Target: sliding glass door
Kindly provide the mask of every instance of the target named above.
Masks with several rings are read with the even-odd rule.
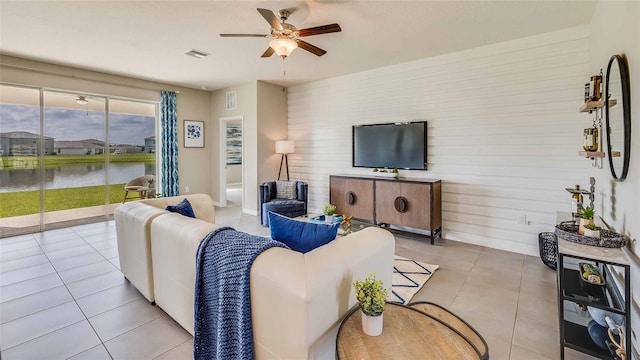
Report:
[[[0,85],[0,237],[6,237],[40,230],[41,224],[41,210],[40,193],[43,175],[41,164],[40,148],[41,138],[40,89]]]
[[[0,237],[3,237],[90,222],[101,221],[112,218],[114,209],[124,201],[124,187],[127,182],[139,176],[156,174],[156,143],[157,103],[111,98],[107,97],[0,84]],[[151,186],[146,195],[154,196],[156,192]]]
[[[108,148],[107,135],[106,98],[51,91],[44,91],[44,166],[45,170],[44,189],[44,223],[45,229],[103,220],[107,214],[107,158]]]

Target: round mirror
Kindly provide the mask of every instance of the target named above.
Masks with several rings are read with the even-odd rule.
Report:
[[[618,181],[624,181],[628,172],[630,157],[631,129],[630,92],[628,68],[626,60],[623,56],[617,55],[613,55],[610,59],[607,67],[605,87],[605,101],[606,135],[608,148],[607,152],[611,173],[614,179]]]

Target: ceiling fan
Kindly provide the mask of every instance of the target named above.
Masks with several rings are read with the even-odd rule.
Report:
[[[300,39],[302,37],[336,32],[340,32],[341,28],[337,23],[298,30],[296,27],[286,22],[291,12],[285,8],[277,12],[278,18],[271,10],[259,8],[257,10],[271,26],[271,30],[270,34],[220,34],[221,37],[261,37],[273,39],[269,42],[270,47],[262,54],[263,58],[270,57],[274,52],[283,58],[289,56],[294,49],[299,47],[318,56],[326,55],[326,51]],[[279,22],[278,17],[280,18],[281,22]]]

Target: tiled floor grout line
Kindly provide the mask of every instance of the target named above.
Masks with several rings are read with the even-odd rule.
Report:
[[[84,317],[84,319],[73,324],[76,324],[85,320],[94,332],[96,336],[111,358],[112,360],[113,357],[104,344],[101,339],[96,330],[89,320],[85,313],[80,306],[77,301],[77,300],[64,281],[60,275],[58,271],[53,265],[49,256],[45,253],[40,244],[36,241],[41,250],[54,269],[56,274],[71,297],[73,301],[80,311]],[[53,331],[46,333],[28,341],[34,340],[41,337],[49,334],[53,332]],[[70,356],[70,358],[83,352],[92,349],[90,348],[82,351],[82,352]],[[62,328],[54,330],[55,331],[68,327],[66,326],[62,327]],[[88,244],[85,239],[81,237],[84,242]]]
[[[153,358],[152,360],[158,359],[159,358],[171,351],[177,348],[187,342],[191,341],[193,339],[188,339],[180,343],[174,347],[159,355]]]
[[[2,349],[3,352],[9,350],[26,343],[37,339],[43,336],[45,336],[53,332],[61,330],[79,323],[87,319],[83,319],[78,321],[71,324],[69,324],[57,329],[41,335],[36,337],[35,338],[26,340],[20,343],[14,345],[5,349]],[[66,303],[65,304],[72,302],[70,301]],[[74,354],[73,356],[77,355],[78,354]]]

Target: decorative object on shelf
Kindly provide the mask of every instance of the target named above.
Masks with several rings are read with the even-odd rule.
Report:
[[[587,325],[587,329],[590,337],[594,343],[600,348],[606,350],[608,349],[607,343],[608,337],[608,329],[600,325],[595,321],[591,320]]]
[[[366,335],[377,336],[381,334],[383,329],[383,312],[385,307],[389,289],[385,289],[381,280],[377,279],[374,273],[362,281],[354,281],[354,287],[357,301],[362,311],[362,328]]]
[[[607,152],[610,169],[613,178],[617,181],[621,182],[625,180],[629,169],[631,141],[631,120],[630,87],[628,65],[624,55],[613,55],[610,59],[607,68],[605,86],[605,96],[606,100],[605,109],[606,133],[608,150]],[[614,149],[620,149],[622,159],[614,158]],[[614,100],[622,106],[612,108],[615,104]]]
[[[615,336],[615,331],[610,326],[608,330],[608,335],[611,342],[614,347],[615,345],[615,352],[618,357],[622,360],[627,360],[627,354],[625,349],[626,347],[626,342],[624,330],[620,325],[615,325],[615,329],[616,329],[619,336],[619,341],[616,341]]]
[[[280,180],[283,162],[284,162],[286,169],[287,177],[287,181],[289,180],[288,157],[288,153],[294,153],[295,146],[294,141],[288,140],[281,140],[275,142],[275,152],[278,154],[282,154],[281,159],[278,176],[277,180]]]
[[[571,199],[571,210],[573,217],[580,218],[582,213],[583,198],[582,194],[582,190],[580,189],[580,185],[575,185],[575,188],[566,188],[566,190],[572,194]]]
[[[332,223],[333,221],[333,214],[334,214],[336,210],[336,206],[332,204],[325,204],[322,209],[323,213],[325,217],[325,221],[329,223]]]
[[[579,243],[585,245],[608,248],[618,248],[626,246],[627,242],[626,238],[622,235],[615,232],[604,229],[600,229],[600,239],[581,235],[578,232],[579,225],[575,224],[574,220],[569,222],[563,222],[555,226],[555,232],[556,236],[571,242]]]
[[[582,209],[581,218],[579,224],[579,229],[578,231],[580,235],[584,235],[584,230],[585,230],[584,226],[589,224],[593,224],[594,222],[593,218],[594,218],[595,213],[592,207],[586,207]]]
[[[586,104],[590,99],[590,83],[585,83],[584,101]]]
[[[204,148],[204,122],[200,121],[184,120],[184,148]]]
[[[342,217],[341,226],[346,230],[347,230],[351,229],[352,225],[351,220],[352,222],[353,216],[351,215],[343,214]]]
[[[381,169],[375,168],[371,171],[374,173],[374,176],[381,177],[396,178],[399,174],[398,169]]]
[[[601,97],[602,75],[602,69],[599,75],[597,75],[591,76],[589,91],[589,99],[592,101],[599,101]]]
[[[593,320],[597,322],[600,325],[605,327],[609,327],[609,326],[606,320],[607,316],[615,325],[620,325],[624,324],[625,319],[624,315],[605,310],[596,307],[588,306],[588,311]]]
[[[584,226],[584,235],[589,237],[600,238],[600,233],[601,227],[594,224],[588,224]]]
[[[603,286],[605,285],[605,281],[598,268],[593,265],[589,263],[579,263],[580,275],[582,280],[594,285]]]
[[[600,148],[602,132],[601,133],[602,125],[603,109],[605,101],[601,100],[602,94],[601,87],[603,74],[601,69],[598,75],[591,76],[591,82],[585,85],[585,103],[580,109],[581,112],[585,112],[594,113],[593,124],[591,128],[584,129],[583,151],[579,152],[580,155],[592,159],[592,166],[602,168],[604,155]]]
[[[547,266],[556,271],[557,265],[557,238],[555,234],[551,232],[544,232],[539,234],[538,238],[539,244],[539,249],[540,257],[543,263]]]
[[[594,127],[590,128],[588,128],[584,129],[583,149],[586,151],[597,151],[599,147],[598,144],[598,128]]]
[[[343,219],[339,216],[333,216],[330,222],[325,215],[320,215],[313,217],[309,218],[309,222],[316,223],[320,223],[324,224],[329,223],[342,223]]]

